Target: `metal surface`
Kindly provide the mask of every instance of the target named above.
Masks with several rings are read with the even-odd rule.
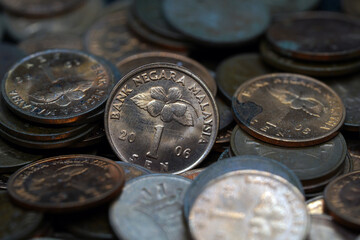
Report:
[[[324,214],[324,199],[322,195],[317,197],[309,199],[310,200],[306,201],[308,213],[312,215],[317,214]]]
[[[181,173],[180,175],[189,179],[193,180],[205,169],[203,168],[197,168],[199,169],[194,169]]]
[[[126,182],[130,180],[138,177],[144,175],[150,174],[153,173],[149,170],[140,166],[133,164],[119,161],[115,162],[120,165],[123,169],[125,173],[125,178]]]

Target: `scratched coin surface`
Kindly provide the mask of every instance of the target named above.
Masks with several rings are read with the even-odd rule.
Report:
[[[117,237],[121,239],[144,240],[156,239],[161,240],[173,239],[176,240],[185,240],[190,238],[183,216],[183,204],[184,194],[186,190],[191,183],[191,180],[176,175],[154,174],[139,177],[128,182],[124,188],[120,197],[112,203],[109,212],[110,223]]]
[[[12,67],[4,78],[2,85],[2,94],[7,105],[17,114],[32,121],[49,124],[58,124],[71,123],[87,117],[104,104],[114,84],[113,75],[109,67],[93,56],[86,53],[74,50],[56,49],[36,53],[23,59]]]
[[[189,220],[189,225],[190,231],[193,237],[198,240],[207,239],[246,239],[250,240],[263,239],[294,239],[303,240],[307,234],[310,227],[310,221],[303,195],[292,185],[282,178],[266,172],[250,170],[244,170],[226,174],[215,179],[209,182],[197,198],[191,210]]]
[[[114,151],[121,160],[140,165],[154,172],[179,173],[186,171],[194,167],[204,159],[214,144],[217,134],[219,118],[215,100],[206,85],[196,76],[186,69],[172,64],[161,63],[157,64],[149,64],[137,69],[124,76],[114,88],[107,103],[105,113],[105,128],[108,140]]]
[[[270,143],[283,146],[292,146],[296,147],[312,145],[324,142],[335,136],[345,120],[345,108],[340,98],[330,87],[315,79],[302,75],[286,73],[272,74],[264,75],[250,80],[241,85],[236,92],[232,100],[232,105],[234,114],[242,129],[257,138]]]
[[[315,61],[328,61],[343,60],[356,57],[360,55],[360,46],[358,43],[358,36],[360,33],[360,20],[340,13],[324,12],[307,12],[294,14],[271,25],[267,31],[267,38],[273,48],[280,53],[294,58]]]
[[[360,189],[360,171],[355,171],[341,176],[333,181],[325,188],[324,195],[325,203],[327,208],[336,221],[347,226],[351,228],[358,229],[360,228],[360,211],[359,207],[360,195],[359,193]]]
[[[125,181],[124,172],[120,166],[112,161],[98,156],[76,154],[74,155],[67,155],[52,157],[35,162],[24,167],[12,175],[8,183],[8,191],[13,200],[23,207],[42,211],[57,212],[80,210],[95,206],[108,201],[114,198],[120,193]]]

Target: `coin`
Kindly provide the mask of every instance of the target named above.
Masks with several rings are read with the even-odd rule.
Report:
[[[342,8],[346,13],[357,16],[360,16],[360,5],[359,1],[355,0],[341,0],[341,4]]]
[[[9,177],[7,175],[1,174],[0,175],[0,190],[7,190],[7,184]]]
[[[8,183],[8,191],[12,199],[18,204],[24,207],[42,211],[57,212],[80,210],[92,207],[111,200],[119,194],[125,181],[123,170],[119,165],[108,159],[97,156],[80,155],[68,155],[53,157],[41,160],[24,167],[12,175]]]
[[[208,183],[198,196],[191,210],[189,220],[189,226],[192,236],[197,240],[213,238],[222,239],[304,239],[309,231],[310,225],[310,220],[302,194],[296,188],[281,177],[266,172],[250,170],[242,170],[240,171],[232,172],[219,177]]]
[[[181,173],[180,175],[189,179],[193,180],[205,169],[203,168],[197,168],[199,169],[194,169]]]
[[[357,18],[352,18],[343,14],[331,12],[307,12],[294,14],[275,23],[268,28],[266,36],[271,45],[277,52],[293,58],[314,61],[332,61],[350,59],[360,55],[360,47],[357,40],[357,35],[360,34],[360,22]]]
[[[36,122],[50,124],[59,124],[72,123],[92,114],[97,109],[106,101],[109,93],[114,84],[114,80],[110,69],[99,61],[93,56],[86,53],[74,50],[56,49],[36,53],[23,59],[12,67],[4,78],[2,85],[2,94],[6,103],[14,112],[22,117]]]
[[[293,12],[310,10],[313,9],[319,5],[320,0],[298,0],[294,1],[284,0],[262,0],[263,3],[268,6],[273,14],[279,14]]]
[[[147,169],[137,165],[120,161],[115,162],[120,165],[123,169],[125,173],[125,177],[126,181],[136,178],[143,175],[152,174],[150,173],[152,172]]]
[[[243,130],[257,138],[270,143],[282,146],[302,147],[322,143],[334,137],[344,121],[345,117],[345,109],[339,96],[329,87],[323,83],[315,79],[302,75],[286,73],[275,73],[261,76],[248,81],[239,87],[232,100],[233,112]]]
[[[0,237],[2,239],[17,240],[24,239],[28,239],[31,235],[40,225],[44,216],[40,213],[30,211],[26,211],[12,204],[6,192],[0,192],[0,214],[1,212]]]
[[[176,240],[189,239],[187,228],[183,218],[182,209],[184,194],[186,190],[191,183],[191,180],[179,176],[160,174],[153,174],[139,177],[128,182],[124,188],[120,197],[112,203],[109,212],[110,223],[117,237],[121,239],[137,239],[141,240],[148,239],[156,239],[161,240],[172,239]]]
[[[312,215],[317,214],[324,214],[324,200],[323,196],[319,196],[314,198],[313,198],[306,201],[308,213]]]
[[[114,88],[107,103],[105,113],[105,128],[107,137],[113,150],[121,160],[143,166],[155,172],[180,173],[193,168],[203,160],[210,151],[215,141],[218,128],[218,113],[214,98],[203,82],[196,76],[184,68],[171,64],[160,63],[156,64],[149,64],[137,69],[124,76]]]
[[[218,108],[219,114],[219,131],[225,130],[229,128],[232,124],[234,121],[231,109],[220,97],[216,97],[216,103]]]
[[[100,143],[106,139],[104,125],[103,127],[103,123],[99,123],[101,124],[96,124],[92,130],[93,131],[88,132],[81,141],[77,142],[73,145],[70,146],[73,148],[78,148],[92,146],[97,144]]]
[[[25,53],[14,45],[6,43],[1,43],[0,46],[0,53],[1,51],[0,58],[0,77],[2,80],[4,76],[13,64],[25,57],[26,55]]]
[[[347,138],[348,151],[353,163],[353,170],[356,171],[360,171],[360,142],[359,140],[351,139]]]
[[[358,230],[360,226],[359,196],[360,186],[360,171],[355,171],[341,176],[330,183],[325,189],[324,193],[325,203],[327,208],[336,221],[348,227],[353,228]]]
[[[116,66],[122,75],[124,75],[137,68],[147,64],[158,62],[163,62],[176,64],[176,65],[185,67],[191,71],[201,79],[209,88],[214,96],[216,96],[217,88],[215,80],[207,69],[198,62],[192,59],[185,56],[173,53],[167,52],[159,52],[153,51],[155,52],[148,52],[135,54],[128,57],[118,62],[116,62]]]
[[[230,149],[228,148],[224,150],[220,156],[219,155],[218,161],[221,161],[228,158],[233,157],[231,156],[230,155]]]
[[[266,29],[270,21],[270,16],[268,8],[264,5],[257,2],[229,0],[221,2],[214,0],[205,1],[195,0],[188,0],[180,2],[176,0],[164,0],[163,8],[165,17],[174,28],[189,38],[199,43],[214,46],[230,46],[243,44],[253,40],[260,36]]]
[[[352,73],[357,72],[360,66],[360,61],[358,60],[351,61],[333,62],[313,62],[303,61],[284,56],[273,51],[267,42],[263,41],[260,46],[260,51],[263,58],[266,63],[275,68],[283,71],[295,73],[303,74],[316,77],[328,77],[341,76]]]

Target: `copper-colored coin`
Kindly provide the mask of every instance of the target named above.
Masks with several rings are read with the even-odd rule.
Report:
[[[193,168],[205,158],[214,144],[218,128],[218,113],[214,98],[204,83],[195,75],[186,69],[173,64],[159,63],[157,64],[149,64],[134,70],[121,79],[119,83],[115,86],[107,103],[105,113],[105,128],[108,139],[113,149],[121,160],[141,165],[155,172],[180,173]]]
[[[107,99],[109,93],[114,83],[113,74],[109,68],[95,57],[86,53],[74,50],[56,49],[36,53],[25,58],[11,68],[2,83],[2,94],[8,106],[17,114],[32,121],[50,124],[60,124],[71,123],[85,118],[90,115],[102,105]]]
[[[324,195],[326,206],[333,217],[338,222],[347,226],[351,228],[358,229],[360,228],[360,210],[359,206],[360,196],[359,192],[360,190],[360,171],[359,171],[349,173],[338,178],[333,181],[327,186],[325,190]]]
[[[194,169],[181,173],[180,175],[189,179],[193,180],[205,169],[203,168],[197,168],[199,169]]]
[[[240,86],[234,96],[232,103],[234,115],[243,129],[251,135],[264,141],[278,145],[285,146],[292,146],[296,147],[312,145],[327,141],[336,135],[343,123],[345,118],[345,109],[339,96],[329,87],[323,83],[315,79],[303,75],[282,73],[264,75],[250,80]]]
[[[360,20],[339,13],[323,12],[308,12],[302,13],[294,14],[275,23],[267,30],[267,38],[274,49],[280,53],[294,58],[317,61],[329,61],[350,59],[360,55],[360,48],[358,36],[360,33]]]
[[[42,211],[57,212],[85,209],[109,201],[117,196],[120,192],[125,181],[124,172],[120,166],[111,160],[97,156],[80,155],[68,155],[60,156],[44,159],[28,165],[22,168],[12,175],[8,183],[8,191],[13,200],[18,204],[24,207]]]
[[[314,214],[324,214],[324,200],[323,196],[320,196],[313,198],[306,201],[307,207],[309,214],[313,215]]]

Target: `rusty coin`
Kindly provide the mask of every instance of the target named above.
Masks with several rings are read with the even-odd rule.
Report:
[[[313,145],[327,141],[337,134],[345,119],[345,109],[339,96],[329,87],[323,83],[315,79],[302,75],[286,73],[279,73],[265,75],[255,78],[246,82],[239,87],[232,100],[233,112],[241,127],[251,135],[257,138],[270,143],[283,146],[291,146],[296,147]]]
[[[188,170],[194,167],[203,160],[210,151],[214,143],[217,134],[219,117],[215,101],[207,86],[195,75],[186,69],[173,64],[160,63],[156,64],[149,64],[134,70],[121,79],[119,83],[115,86],[107,103],[105,113],[105,130],[111,146],[121,160],[141,165],[155,172],[180,173]]]

